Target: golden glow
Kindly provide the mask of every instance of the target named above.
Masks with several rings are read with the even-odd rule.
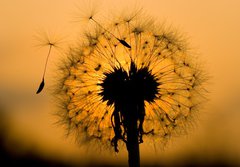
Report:
[[[151,72],[156,78],[159,84],[157,97],[153,102],[146,104],[146,111],[145,120],[143,124],[143,130],[148,134],[145,142],[149,143],[148,137],[155,137],[159,140],[167,141],[173,134],[181,134],[181,131],[187,131],[189,124],[189,117],[193,118],[200,105],[203,101],[205,96],[204,85],[206,80],[197,65],[192,54],[187,51],[187,47],[184,41],[174,31],[167,27],[158,29],[152,27],[156,26],[153,21],[145,20],[141,13],[137,12],[130,16],[131,20],[126,21],[120,19],[112,22],[118,24],[113,24],[109,27],[105,24],[100,25],[93,17],[95,24],[92,30],[85,33],[85,37],[84,44],[71,49],[66,56],[67,61],[63,61],[59,71],[59,80],[55,86],[55,90],[57,98],[62,106],[58,112],[59,119],[63,121],[69,131],[74,133],[77,141],[85,140],[92,141],[100,141],[100,146],[107,146],[111,149],[111,140],[113,139],[114,131],[111,123],[114,106],[107,105],[107,102],[103,102],[101,94],[102,89],[99,83],[103,82],[106,73],[114,70],[114,68],[121,68],[129,72],[131,61],[136,64],[138,69],[148,67]],[[131,49],[124,46],[118,39],[122,39],[130,45]],[[166,143],[160,142],[155,144],[165,145]],[[193,100],[196,95],[198,101]]]
[[[76,11],[75,0],[62,1],[56,0],[43,0],[39,1],[31,0],[20,1],[16,0],[0,0],[0,18],[1,22],[0,33],[0,71],[1,77],[0,102],[9,117],[5,119],[9,125],[7,129],[6,139],[10,149],[21,152],[35,151],[41,156],[52,159],[63,160],[70,164],[76,163],[93,162],[92,158],[100,163],[104,160],[115,163],[126,159],[125,153],[108,158],[103,150],[103,157],[98,154],[86,155],[86,151],[78,147],[71,138],[65,139],[65,131],[60,127],[53,125],[56,120],[51,114],[55,109],[45,89],[40,96],[35,96],[35,92],[42,74],[47,48],[37,49],[31,46],[36,44],[32,37],[36,32],[36,28],[43,28],[64,36],[71,42],[68,37],[73,33],[73,40],[77,39],[74,33],[81,31],[87,24],[72,24],[72,11]],[[182,1],[176,0],[167,1],[151,0],[142,0],[139,6],[143,6],[147,13],[154,17],[154,20],[164,20],[176,27],[188,37],[193,49],[208,68],[209,74],[213,76],[210,83],[210,91],[212,108],[200,114],[200,126],[193,131],[187,138],[178,138],[173,146],[158,154],[148,148],[145,144],[141,145],[141,156],[143,162],[175,164],[188,162],[188,157],[196,157],[204,162],[221,160],[234,163],[239,160],[240,151],[239,138],[239,111],[239,104],[234,102],[239,99],[239,90],[240,81],[239,72],[240,52],[239,48],[240,38],[240,21],[239,23],[240,13],[239,9],[240,1],[232,0],[211,1],[207,0],[198,1],[186,0]],[[103,0],[98,14],[101,18],[102,11],[117,11],[114,13],[127,13],[135,7],[126,8],[126,6],[137,6],[136,1],[122,0]],[[55,65],[59,58],[63,56],[55,50],[50,58],[46,81],[46,88],[53,83],[51,79],[55,77]],[[189,96],[189,92],[179,91],[183,96]],[[109,17],[102,19],[109,21]]]

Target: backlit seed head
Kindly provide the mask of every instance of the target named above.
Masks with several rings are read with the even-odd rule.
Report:
[[[143,16],[140,12],[134,12],[131,16],[123,17],[109,25],[99,24],[96,20],[92,20],[96,23],[94,30],[85,33],[85,38],[80,46],[70,48],[67,54],[67,58],[62,61],[54,91],[60,106],[58,113],[61,119],[61,122],[65,124],[70,132],[75,132],[77,140],[85,139],[85,141],[99,141],[107,145],[111,145],[115,147],[115,151],[118,151],[118,143],[127,142],[126,132],[127,130],[125,125],[131,114],[126,108],[130,105],[136,106],[138,111],[136,115],[138,121],[139,143],[144,142],[144,136],[152,137],[164,145],[172,135],[183,134],[192,123],[194,114],[199,110],[205,98],[205,87],[207,78],[197,63],[195,58],[187,48],[186,43],[181,36],[171,29],[164,27],[148,17]]]

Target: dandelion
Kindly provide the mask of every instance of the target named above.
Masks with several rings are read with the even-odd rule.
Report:
[[[54,93],[60,105],[58,113],[62,122],[66,125],[69,133],[75,133],[77,140],[96,141],[112,146],[116,152],[119,152],[119,143],[125,143],[129,154],[129,166],[140,166],[139,149],[139,144],[150,138],[154,138],[163,145],[173,136],[184,133],[191,123],[193,117],[198,110],[205,98],[205,86],[207,79],[200,67],[186,45],[184,39],[173,30],[159,25],[151,19],[143,16],[141,12],[135,12],[131,16],[125,17],[109,25],[100,23],[91,16],[89,20],[95,23],[94,31],[85,32],[85,38],[80,45],[71,48],[67,54],[67,58],[61,63],[57,77]]]

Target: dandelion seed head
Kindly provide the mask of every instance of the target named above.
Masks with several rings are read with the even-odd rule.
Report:
[[[138,121],[139,141],[141,143],[148,138],[155,138],[164,146],[172,136],[185,134],[192,121],[195,114],[198,110],[205,98],[205,84],[207,79],[203,71],[198,65],[194,56],[188,51],[185,40],[173,30],[168,28],[163,28],[162,24],[157,24],[153,19],[144,16],[139,12],[135,12],[131,16],[123,17],[112,24],[96,24],[94,30],[89,32],[84,33],[85,38],[81,45],[71,48],[67,54],[67,58],[61,64],[56,84],[54,89],[54,93],[60,105],[58,113],[63,123],[67,125],[68,130],[76,135],[77,140],[92,141],[98,141],[102,144],[116,147],[118,142],[126,142],[126,128],[124,125],[128,119],[129,111],[125,110],[126,106],[133,103],[139,108],[137,116]],[[131,47],[127,47],[123,43],[124,40]]]

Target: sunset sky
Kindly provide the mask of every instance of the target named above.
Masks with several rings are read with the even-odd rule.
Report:
[[[83,6],[89,4],[87,0],[40,0],[0,0],[0,117],[0,121],[4,118],[7,127],[4,134],[5,141],[4,145],[13,153],[19,155],[31,151],[44,158],[64,162],[68,164],[89,164],[92,159],[98,162],[114,163],[119,162],[126,164],[127,160],[126,150],[120,150],[119,154],[108,155],[104,153],[100,155],[78,146],[71,137],[66,138],[64,129],[54,124],[56,120],[53,114],[55,108],[47,87],[52,84],[52,79],[58,60],[63,57],[64,48],[75,41],[82,41],[75,35],[82,33],[86,23],[74,22],[74,18],[80,9],[89,10]],[[186,37],[191,48],[196,53],[204,67],[211,77],[209,81],[209,103],[199,116],[199,125],[188,136],[184,136],[174,139],[166,150],[156,152],[147,148],[145,144],[141,145],[141,159],[143,163],[167,163],[176,162],[183,163],[184,159],[188,160],[192,155],[198,162],[224,159],[229,163],[240,163],[240,132],[238,128],[240,124],[240,71],[240,0],[203,0],[199,1],[187,0],[132,0],[95,0],[99,9],[99,14],[110,14],[117,11],[121,11],[143,7],[145,12],[161,23],[163,21],[174,27]],[[41,94],[37,95],[35,93],[40,83],[48,49],[47,47],[34,47],[39,43],[33,37],[44,30],[50,32],[60,38],[62,37],[64,42],[59,48],[52,51],[46,76],[46,87]]]

